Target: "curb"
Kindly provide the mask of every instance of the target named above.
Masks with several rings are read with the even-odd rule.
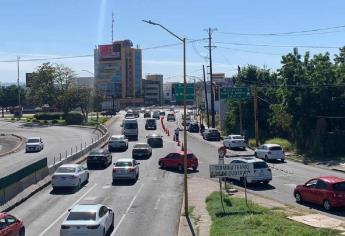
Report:
[[[0,157],[8,155],[16,152],[20,150],[22,146],[26,141],[26,138],[18,135],[12,134],[11,135],[20,139],[21,140],[17,146],[11,150],[5,153],[0,154]]]

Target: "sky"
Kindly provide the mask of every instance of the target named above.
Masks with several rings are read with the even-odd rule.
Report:
[[[72,68],[78,76],[91,76],[94,71],[93,56],[56,60],[24,61],[30,59],[91,55],[96,45],[111,43],[111,16],[114,11],[114,40],[130,39],[135,47],[142,47],[143,75],[156,73],[163,74],[166,82],[182,81],[183,69],[182,65],[183,53],[181,42],[159,27],[142,22],[142,20],[151,20],[161,24],[180,37],[186,37],[187,73],[190,79],[202,79],[202,65],[208,66],[208,53],[207,48],[208,28],[213,29],[212,44],[213,73],[225,73],[227,77],[236,74],[238,65],[242,67],[250,64],[275,70],[280,67],[281,56],[291,52],[294,46],[298,46],[301,55],[308,51],[312,54],[329,52],[332,57],[339,52],[337,48],[345,45],[345,1],[341,0],[324,1],[318,0],[310,1],[292,0],[288,1],[278,0],[243,0],[239,1],[227,0],[129,0],[125,1],[105,0],[2,0],[0,11],[0,82],[17,82],[17,55],[20,60],[20,81],[25,82],[25,73],[31,72],[44,62],[49,62],[63,64]],[[305,33],[270,35],[266,34],[291,32],[333,27],[342,26],[338,28]],[[164,45],[174,45],[162,47]]]

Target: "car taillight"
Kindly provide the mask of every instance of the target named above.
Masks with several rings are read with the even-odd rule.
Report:
[[[95,229],[99,228],[100,225],[91,225],[86,227],[89,229]]]
[[[70,227],[71,226],[61,225],[61,229],[69,229]]]

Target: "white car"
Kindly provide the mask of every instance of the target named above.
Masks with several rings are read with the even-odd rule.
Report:
[[[229,135],[224,139],[223,144],[226,148],[232,149],[233,148],[240,148],[244,149],[246,148],[245,141],[244,137],[240,135]]]
[[[112,176],[114,182],[119,179],[129,179],[134,180],[136,181],[139,177],[139,163],[135,160],[131,158],[125,158],[117,160],[114,164]]]
[[[79,164],[64,164],[59,167],[52,176],[52,181],[51,181],[53,189],[55,190],[60,187],[72,187],[77,189],[81,189],[82,184],[88,182],[89,177],[89,173],[87,169],[81,165]]]
[[[249,169],[253,171],[247,174],[246,179],[247,183],[256,183],[261,182],[265,184],[268,184],[272,179],[272,174],[271,170],[268,166],[267,163],[260,159],[253,157],[245,157],[241,158],[235,158],[229,163],[236,163],[240,164],[241,163],[245,163],[249,165]],[[234,179],[242,182],[244,181],[244,177],[234,177],[231,179]]]
[[[124,136],[126,135],[112,135],[109,140],[108,143],[108,149],[111,153],[111,151],[120,149],[123,150],[127,150],[128,148],[128,139]]]
[[[281,162],[284,162],[285,160],[285,153],[283,149],[280,145],[276,144],[264,144],[255,149],[255,155],[257,158],[264,159],[266,162],[270,160],[281,160]]]
[[[101,204],[78,204],[68,211],[70,212],[67,217],[61,225],[60,232],[60,236],[73,236],[77,235],[90,236],[101,236],[110,235],[110,233],[114,227],[114,213],[112,209]]]
[[[43,150],[44,146],[44,144],[41,138],[39,137],[30,137],[27,139],[26,146],[26,152],[40,151]]]

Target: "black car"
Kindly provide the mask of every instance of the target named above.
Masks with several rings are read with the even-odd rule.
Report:
[[[190,123],[188,127],[188,131],[192,133],[198,133],[200,129],[199,130],[199,126],[198,123]]]
[[[101,113],[101,115],[106,116],[116,115],[116,111],[108,110],[103,110]]]
[[[132,158],[134,159],[145,158],[149,158],[152,154],[152,149],[148,144],[144,143],[138,143],[134,145],[132,152]]]
[[[144,118],[151,118],[151,112],[149,111],[145,111],[144,116]]]
[[[147,144],[149,144],[152,148],[159,147],[157,148],[162,148],[163,146],[163,140],[161,135],[155,134],[151,134],[147,136]]]
[[[220,133],[217,129],[213,128],[208,128],[210,129],[204,129],[206,130],[202,133],[203,139],[207,140],[211,140],[220,141],[221,137],[220,139]]]
[[[93,166],[101,166],[106,167],[112,163],[112,156],[108,149],[94,148],[96,149],[91,150],[87,158],[87,167],[89,168]]]
[[[157,120],[153,118],[149,118],[146,120],[145,129],[148,130],[156,130],[157,128],[156,121]]]

